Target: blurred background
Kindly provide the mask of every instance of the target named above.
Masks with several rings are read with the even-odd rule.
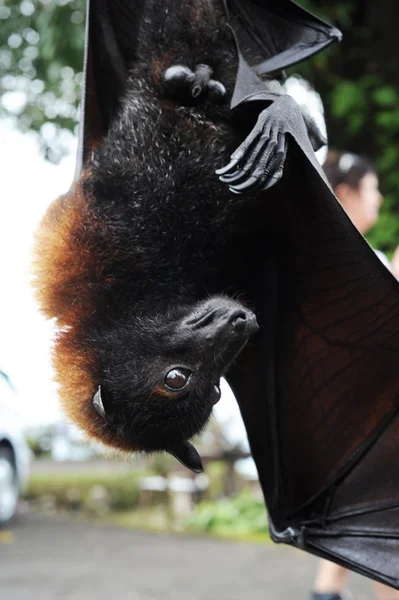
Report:
[[[0,598],[92,598],[89,591],[97,580],[96,598],[108,597],[109,577],[94,575],[97,566],[114,565],[114,577],[118,578],[111,538],[120,527],[132,537],[114,540],[117,548],[127,548],[118,562],[124,577],[130,571],[125,560],[136,549],[151,546],[146,566],[159,549],[159,561],[174,555],[172,536],[168,547],[157,538],[141,538],[138,529],[174,533],[208,534],[241,542],[236,546],[202,546],[204,540],[186,548],[180,541],[183,555],[177,555],[177,562],[185,565],[171,581],[161,577],[164,595],[177,594],[196,582],[195,598],[214,598],[217,594],[237,597],[260,598],[271,588],[276,599],[288,597],[293,591],[307,597],[314,565],[313,559],[268,546],[267,520],[258,481],[235,400],[226,383],[211,425],[196,446],[204,458],[205,473],[195,477],[169,456],[115,458],[98,445],[90,444],[62,417],[52,379],[50,351],[53,326],[38,314],[29,286],[29,262],[34,230],[48,205],[71,184],[74,169],[84,40],[85,0],[0,0],[0,275],[1,285],[0,311]],[[301,0],[300,4],[337,26],[344,34],[343,42],[290,71],[306,78],[323,97],[330,146],[369,156],[377,167],[384,200],[379,222],[367,236],[371,244],[391,256],[399,241],[399,85],[397,20],[399,8],[396,0]],[[157,586],[143,566],[141,591],[121,586],[116,598],[158,598]],[[87,564],[86,544],[91,550],[85,573],[94,573],[90,583],[82,572],[77,579],[65,565],[71,561]],[[359,598],[372,595],[360,581],[354,584]],[[195,576],[206,568],[209,586],[201,587]],[[209,572],[220,564],[213,580]],[[189,579],[180,578],[192,569]],[[231,584],[223,590],[221,580]],[[57,555],[56,547],[67,554]],[[59,575],[49,576],[50,569]]]

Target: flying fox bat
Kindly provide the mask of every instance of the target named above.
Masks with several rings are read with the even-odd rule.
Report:
[[[123,450],[168,451],[194,471],[202,470],[201,459],[189,440],[204,427],[219,396],[219,379],[225,375],[238,399],[269,512],[272,537],[333,560],[392,585],[398,585],[399,565],[391,557],[398,544],[399,519],[396,459],[399,380],[399,286],[345,215],[332,193],[312,152],[322,141],[315,127],[270,76],[339,39],[339,33],[292,2],[199,0],[184,2],[173,0],[94,0],[89,3],[82,127],[76,180],[68,193],[51,205],[38,231],[35,268],[37,293],[43,312],[59,324],[53,357],[62,401],[68,415],[93,437]]]

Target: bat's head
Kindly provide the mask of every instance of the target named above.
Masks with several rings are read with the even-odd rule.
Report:
[[[168,451],[194,471],[202,470],[200,457],[188,440],[202,430],[208,421],[213,407],[220,398],[220,380],[249,338],[258,328],[255,315],[238,302],[222,297],[216,296],[190,307],[177,307],[156,314],[152,313],[132,317],[130,321],[108,327],[91,335],[90,341],[84,343],[85,355],[90,354],[91,382],[91,394],[80,407],[63,393],[66,407],[71,416],[92,435],[110,445],[130,451],[134,450],[149,452]]]

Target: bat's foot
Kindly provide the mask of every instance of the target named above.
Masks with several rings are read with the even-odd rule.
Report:
[[[295,110],[304,124],[300,108],[290,96],[282,96],[270,106],[261,112],[255,126],[250,134],[236,151],[232,154],[230,163],[216,172],[222,182],[228,184],[231,191],[238,194],[245,192],[249,192],[265,190],[271,187],[282,178],[287,151],[287,135],[289,131],[290,117]]]
[[[189,99],[193,101],[200,99],[206,96],[215,101],[220,102],[224,101],[226,96],[226,89],[222,83],[213,79],[212,78],[213,71],[211,67],[205,64],[198,64],[194,71],[183,65],[176,65],[168,68],[163,75],[163,80],[166,87],[174,96],[179,97],[182,101]]]

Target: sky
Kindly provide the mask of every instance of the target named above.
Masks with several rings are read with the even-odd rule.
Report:
[[[25,425],[47,424],[63,419],[57,398],[57,393],[53,378],[50,353],[53,325],[39,313],[29,285],[29,264],[34,232],[47,207],[58,196],[68,190],[73,178],[75,163],[76,142],[71,144],[71,153],[57,167],[42,159],[35,137],[31,134],[23,134],[15,130],[9,121],[0,121],[0,283],[0,369],[6,371],[17,390],[16,407]],[[225,434],[233,441],[246,441],[245,430],[233,395],[226,384],[222,386],[222,399],[215,408],[216,419],[224,423]]]
[[[29,264],[34,231],[48,205],[60,194],[68,190],[74,172],[74,158],[73,154],[64,159],[59,166],[52,165],[41,157],[34,135],[17,132],[9,121],[0,121],[0,278],[0,368],[7,372],[17,390],[17,409],[26,424],[35,424],[52,422],[60,416],[52,374],[49,354],[52,325],[39,314],[29,285]]]

